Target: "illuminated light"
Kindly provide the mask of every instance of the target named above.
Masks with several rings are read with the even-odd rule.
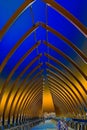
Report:
[[[47,7],[47,12],[45,12],[47,2],[44,3],[43,7],[37,3],[42,1],[30,0],[30,1],[34,1],[32,2],[31,3],[27,0],[23,3],[23,4],[25,8],[23,8],[22,4],[19,8],[18,7],[19,13],[14,11],[15,15],[13,14],[10,18],[8,24],[1,30],[2,34],[0,34],[3,38],[0,45],[0,58],[1,64],[3,63],[1,66],[1,70],[3,70],[0,74],[0,90],[1,94],[0,115],[2,118],[5,117],[5,121],[8,117],[9,113],[11,118],[14,112],[15,119],[18,111],[18,115],[24,112],[24,115],[28,117],[28,115],[35,116],[42,114],[44,114],[41,112],[48,112],[46,113],[52,112],[58,110],[58,114],[60,109],[60,111],[62,116],[67,116],[67,117],[72,115],[76,116],[78,112],[78,117],[82,114],[86,115],[86,111],[84,111],[83,107],[87,105],[87,63],[85,64],[86,59],[87,61],[87,50],[86,52],[87,45],[87,41],[77,29],[79,28],[75,26],[74,27],[66,17],[62,17],[59,12],[59,9],[57,8],[58,12],[54,10],[49,7]],[[45,71],[43,73],[43,83],[44,89],[42,93],[43,86],[42,88],[42,85],[39,91],[38,86],[25,87],[24,83],[22,86],[22,81],[29,71],[30,75],[27,77],[30,77],[29,82],[30,80],[29,84],[30,86],[31,78],[35,75],[33,74],[38,73],[39,68],[44,70],[50,68],[51,72],[52,70],[52,65],[51,67],[46,65],[47,59],[50,64],[51,64],[56,67],[64,73],[65,74],[61,74],[60,72],[57,73],[55,67],[56,78],[55,75],[51,73],[49,77],[50,81],[54,85],[55,83],[55,87],[47,86],[46,83],[46,78]],[[26,26],[22,26],[24,30],[23,31],[27,31],[27,27],[28,26],[33,28],[32,35],[30,36],[25,35],[21,41],[24,43],[17,46],[15,46],[16,42],[11,42],[11,37],[16,37],[15,34],[18,30],[22,32],[22,30],[20,30],[19,22],[21,22],[21,17],[23,18],[23,22],[22,20],[23,25],[27,25]],[[41,45],[36,48],[32,52],[29,58],[31,58],[30,59],[26,59],[26,62],[23,58],[23,63],[19,62],[20,58],[24,55],[27,47],[33,46],[35,38],[36,40],[41,39]],[[47,45],[45,50],[43,43],[43,37],[45,32],[48,32],[48,36],[46,40],[49,40],[51,44],[52,44],[57,48],[61,50],[64,54],[64,55],[56,54],[55,49],[51,48]],[[26,72],[21,73],[23,69],[27,66],[27,60],[28,60],[28,64],[33,58],[33,56],[37,56],[38,52],[42,53],[42,57],[40,57],[39,62],[37,61],[33,64],[33,67],[31,64],[31,68],[27,69]],[[41,17],[39,17],[40,19],[37,17],[42,15],[45,16],[42,11],[43,11],[49,15],[43,18],[49,17],[49,24],[47,25],[47,21]],[[33,69],[40,62],[43,62],[43,65],[36,70],[31,74],[30,69],[34,70]],[[45,57],[44,53],[48,53],[53,56],[53,57],[58,59],[53,61],[49,58],[51,57]],[[75,112],[68,109],[69,107],[70,105],[70,109],[76,107],[76,114]],[[31,15],[30,16],[29,9],[29,5],[33,9],[30,11],[32,11]],[[14,73],[10,75],[11,77],[9,78],[9,71],[10,73],[12,68]],[[19,32],[17,41],[20,42],[19,38],[22,34],[21,35]],[[58,23],[57,21],[57,16],[56,18],[57,12],[59,17],[59,22]],[[57,88],[59,83],[62,88],[58,89]],[[11,54],[7,56],[7,54],[11,50],[12,52]],[[73,65],[72,63],[72,59],[74,61],[73,62],[77,64],[77,68],[74,63]],[[83,18],[83,11],[81,19],[85,18],[85,14]],[[29,15],[29,19],[28,18],[26,22],[26,17]],[[43,1],[48,1],[50,7],[50,4],[49,0],[45,0]],[[4,63],[7,63],[6,64],[5,69],[4,67]],[[14,87],[13,89],[12,85],[10,85],[14,83]],[[30,5],[34,3],[36,1],[35,5]],[[30,22],[33,21],[33,17],[34,18],[34,23]],[[67,61],[67,59],[65,55],[69,57]],[[12,82],[13,78],[16,82]],[[39,11],[38,9],[39,6],[41,11]],[[55,17],[54,18],[53,20],[51,16]],[[7,16],[3,16],[4,19]],[[56,61],[60,61],[62,64]],[[27,79],[25,83],[27,83],[28,79]],[[43,92],[43,98],[41,97]],[[59,25],[60,26],[57,26],[57,22]],[[30,44],[28,44],[28,39],[29,41]],[[20,67],[15,66],[16,64]],[[50,12],[55,12],[51,15],[52,13]],[[29,25],[26,24],[27,21]],[[33,38],[33,35],[37,35],[35,36]],[[4,44],[9,46],[4,46]],[[79,57],[79,53],[80,55],[82,57]],[[4,62],[6,61],[6,58],[8,62]],[[23,16],[21,15],[23,12]],[[31,16],[34,15],[34,17],[32,16],[32,19]],[[14,28],[15,26],[15,30],[14,32]],[[44,32],[43,34],[43,30],[44,28]],[[16,49],[16,51],[12,51]],[[74,54],[75,52],[75,56],[74,58]],[[47,74],[49,74],[49,72],[46,73]],[[12,91],[10,91],[11,89],[12,87]],[[43,99],[43,103],[42,105],[42,101]],[[74,104],[73,102],[75,102],[75,106]],[[5,113],[4,115],[3,117],[3,113]],[[70,8],[74,9],[73,7]],[[66,22],[62,21],[65,20]],[[33,39],[32,41],[31,36]],[[62,79],[58,78],[61,77]],[[74,42],[74,44],[71,43]],[[19,78],[16,77],[19,76]],[[85,7],[84,5],[83,8]],[[69,11],[71,10],[66,10]],[[74,19],[69,19],[72,20]],[[36,22],[39,21],[38,23]],[[43,29],[40,28],[42,27]],[[85,41],[86,43],[83,42]],[[20,57],[15,57],[18,56]],[[43,105],[43,110],[42,108]]]
[[[2,114],[3,110],[6,100],[6,99],[8,95],[8,94],[9,93],[5,92],[2,100],[0,104],[0,116]]]
[[[11,112],[13,113],[14,109],[18,99],[20,94],[18,95],[17,93],[17,97],[16,95],[12,108]],[[17,103],[17,105],[18,105],[18,104]],[[16,107],[17,107],[17,106],[16,105]]]
[[[43,112],[54,112],[55,111],[54,108],[53,100],[49,89],[47,85],[45,87],[44,85],[43,98]]]
[[[5,117],[8,117],[8,115],[11,105],[14,95],[16,92],[16,90],[14,90],[11,94],[8,101],[7,106],[3,109],[5,109]]]

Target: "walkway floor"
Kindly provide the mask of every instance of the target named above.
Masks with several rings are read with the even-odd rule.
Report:
[[[46,121],[44,122],[46,123],[42,123],[37,126],[34,127],[30,130],[58,130],[56,126],[56,122],[52,120],[48,120]],[[74,130],[70,128],[69,128],[69,130]]]

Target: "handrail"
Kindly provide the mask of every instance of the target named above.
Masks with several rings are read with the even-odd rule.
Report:
[[[29,128],[33,126],[35,126],[33,125],[42,121],[42,119],[40,119],[30,122],[25,123],[21,125],[16,126],[9,128],[4,129],[7,130],[15,130],[15,129],[24,127],[28,126]]]
[[[72,119],[72,121],[76,122],[87,123],[87,119]]]

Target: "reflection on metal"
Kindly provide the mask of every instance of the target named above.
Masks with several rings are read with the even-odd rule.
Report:
[[[61,71],[57,68],[53,66],[52,65],[47,63],[47,65],[53,69],[53,71],[54,69],[56,73],[57,72],[64,77],[67,81],[68,83],[69,81],[72,85],[73,87],[74,85],[74,89],[75,87],[78,92],[79,93],[78,89],[77,88],[73,82],[71,81],[69,77],[68,77]],[[86,102],[83,96],[81,96],[84,102],[86,103]],[[81,95],[81,94],[80,93],[80,95]]]
[[[17,11],[16,9],[16,11],[8,21],[4,26],[2,30],[0,30],[0,38],[4,37],[3,36],[9,28],[17,19],[21,14],[23,12],[24,12],[25,9],[29,7],[28,6],[34,2],[34,0],[26,0],[18,9]]]
[[[65,84],[72,92],[75,96],[79,103],[81,104],[81,102],[79,98],[71,87],[61,78],[57,75],[51,71],[50,70],[48,71],[54,78],[55,76],[57,80],[58,78],[63,84],[64,82],[64,86]]]
[[[10,96],[14,88],[17,84],[18,80],[20,76],[19,75],[17,79],[12,86],[10,91],[8,95],[8,98],[6,99],[5,110]],[[35,69],[34,67],[33,71],[30,72],[32,73],[28,73],[30,74],[26,77],[30,77],[34,71],[35,71],[40,67],[41,67],[42,64],[38,65]],[[19,91],[20,89],[20,87],[23,86],[23,82],[22,82],[18,89]],[[27,67],[29,68],[32,64],[29,64]],[[33,61],[32,62],[34,63],[36,59]],[[26,81],[27,80],[23,81],[26,82]],[[25,69],[26,69],[26,68],[25,67]],[[24,71],[23,70],[23,72],[24,72]],[[22,76],[22,75],[21,74],[21,76]]]
[[[22,87],[24,89],[21,91],[21,93],[19,93],[19,96],[16,102],[15,108],[20,100],[21,97],[22,97],[22,99],[20,103],[21,106],[21,103],[23,103],[23,101],[22,100],[24,100],[25,97],[25,98],[28,91],[30,90],[29,83],[27,83],[27,85],[25,87],[23,87],[21,85],[23,85],[23,83],[21,83],[20,87]],[[14,98],[13,99],[12,103],[11,103],[10,110],[9,110],[9,114],[11,114],[12,108],[14,106],[15,98],[17,97],[18,91],[20,92],[20,89],[18,88],[17,92],[15,94]],[[35,68],[34,69],[33,72],[35,72],[40,67],[40,65]],[[27,76],[29,78],[29,75],[32,75],[29,73],[29,75]],[[31,86],[31,83],[34,83],[32,82],[30,83]],[[23,81],[24,83],[26,82]],[[15,109],[14,110],[15,111]],[[28,87],[29,87],[29,88]],[[26,88],[26,89],[25,88]],[[28,89],[28,90],[27,89]],[[27,90],[27,91],[26,90]],[[24,95],[23,95],[24,94]]]
[[[43,41],[44,44],[48,46],[62,56],[66,59],[71,63],[73,64],[73,67],[74,65],[77,69],[82,75],[86,80],[87,78],[87,77],[84,73],[75,62],[76,61],[74,61],[67,55],[65,53],[54,46],[52,44],[45,41]],[[81,83],[80,82],[80,84],[81,84]]]
[[[42,110],[43,108],[43,113],[48,112],[54,112],[55,110],[52,97],[50,90],[48,85],[44,84],[43,87],[43,106]],[[48,104],[49,102],[49,106]]]
[[[28,97],[26,98],[27,100],[25,100],[25,102],[23,103],[24,104],[19,106],[18,110],[17,110],[17,113],[19,113],[21,109],[22,111],[25,110],[26,107],[28,104],[29,103],[34,100],[33,99],[35,98],[35,96],[39,95],[43,91],[41,90],[42,84],[40,82],[35,89],[33,88],[32,93],[30,93],[30,95],[28,95]],[[15,110],[13,115],[15,115],[15,113],[16,111]],[[38,94],[38,93],[40,93]],[[20,107],[21,106],[21,108]],[[39,84],[40,84],[40,85]],[[31,98],[30,98],[31,97]],[[30,99],[29,98],[30,98]]]
[[[40,25],[47,30],[51,32],[62,40],[72,48],[82,59],[86,64],[87,62],[87,56],[85,56],[85,55],[80,49],[76,47],[74,43],[73,43],[64,36],[57,31],[51,27],[41,22],[40,21]]]
[[[59,97],[61,97],[63,101],[64,99],[64,101],[67,105],[69,109],[71,112],[75,110],[71,107],[70,103],[71,104],[69,100],[70,99],[66,99],[69,98],[65,95],[66,94],[60,91],[62,90],[58,90],[58,92],[55,88],[55,84],[54,86],[52,83],[49,83],[49,85],[51,89],[51,91],[54,93],[56,93],[57,97],[61,98]],[[68,102],[67,103],[67,101],[68,101]]]
[[[87,73],[86,75],[87,69],[87,55],[83,49],[87,49],[86,43],[82,43],[87,40],[87,28],[72,14],[58,3],[53,0],[45,0],[41,1],[31,0],[25,0],[22,4],[10,17],[4,25],[0,31],[0,37],[1,41],[0,42],[1,52],[0,59],[1,61],[0,68],[0,115],[1,121],[4,126],[6,122],[10,125],[11,121],[14,125],[20,118],[24,119],[28,117],[33,117],[37,116],[38,117],[43,116],[43,96],[44,90],[48,86],[49,93],[47,90],[47,99],[45,96],[45,100],[48,104],[47,108],[48,107],[47,111],[54,111],[60,116],[73,117],[77,115],[86,115],[84,108],[87,108]],[[49,7],[54,9],[54,12],[59,13],[64,17],[67,22],[67,19],[76,30],[77,27],[79,41],[81,40],[81,44],[76,43],[75,44],[76,40],[71,38],[70,41],[68,35],[66,38],[63,34],[63,32],[58,30],[55,25],[55,29],[50,26],[51,20],[48,13]],[[31,15],[32,16],[28,16],[32,19],[31,27],[26,29],[27,30],[23,36],[19,39],[17,39],[17,42],[13,45],[12,41],[8,40],[8,37],[4,36],[11,33],[11,27],[18,23],[18,21],[24,12],[28,7]],[[36,16],[39,16],[35,11],[39,13],[34,6],[38,6],[38,2],[44,5],[45,19],[43,20],[38,20]],[[58,45],[57,39],[62,40],[62,44],[64,44],[65,48],[70,48],[72,52],[66,53],[66,50]],[[18,50],[18,54],[22,53],[23,54],[19,59],[19,60],[14,63],[13,55],[17,53]],[[27,39],[29,37],[33,35],[34,43],[31,41],[28,41],[32,44],[29,46]],[[21,52],[20,49],[22,45],[25,45],[28,50]],[[3,43],[7,41],[10,43],[4,48],[3,46],[7,44]],[[54,37],[53,41],[49,38],[50,34]],[[74,54],[77,56],[74,61],[72,54]],[[6,56],[5,54],[2,50],[6,51]],[[18,26],[15,29],[17,32]],[[60,27],[62,31],[63,30],[62,26]],[[27,12],[25,15],[29,15]],[[13,31],[14,39],[15,37],[14,33]],[[3,20],[5,20],[4,17],[3,15]],[[54,19],[56,22],[56,17]],[[20,28],[19,32],[22,30]],[[51,105],[49,104],[51,100]],[[20,67],[23,65],[23,68]],[[29,22],[29,18],[27,21]],[[29,50],[27,46],[30,48]],[[12,67],[10,70],[10,66]],[[25,25],[26,23],[22,24]],[[8,68],[9,63],[10,65]],[[5,4],[7,3],[2,3]],[[43,6],[42,9],[43,11]],[[27,61],[28,58],[28,63]],[[81,35],[81,39],[80,38]],[[44,89],[43,88],[44,85]]]
[[[40,55],[38,56],[33,60],[32,59],[32,63],[31,61],[30,64],[25,68],[26,69],[22,71],[24,72],[20,74],[14,83],[11,87],[11,89],[6,100],[6,105],[5,103],[4,112],[7,107],[7,104],[12,92],[17,84],[20,78],[21,76],[22,78],[22,76],[25,72],[25,70],[29,68],[36,60],[38,60],[39,57],[40,59]],[[21,86],[24,84],[20,85]],[[20,87],[19,86],[19,88],[20,88]]]
[[[16,109],[19,112],[19,110],[22,110],[23,109],[22,107],[26,106],[26,103],[27,103],[28,98],[30,98],[30,97],[32,98],[32,91],[34,93],[36,92],[37,93],[38,92],[38,89],[37,89],[40,83],[41,86],[40,81],[42,81],[40,80],[40,81],[38,81],[36,85],[34,85],[34,87],[33,86],[32,87],[31,86],[29,87],[28,90],[25,91],[24,95],[22,95],[22,97],[21,97],[21,101],[20,101],[19,106],[18,106],[17,101],[15,106],[15,109],[14,109],[13,114],[15,116],[16,113]],[[18,106],[18,109],[17,109],[17,106]],[[20,107],[22,108],[20,109]],[[40,87],[39,90],[40,90]],[[31,87],[31,89],[30,88]],[[34,88],[36,88],[34,89]],[[36,90],[37,90],[37,91]],[[35,95],[34,96],[35,96]],[[18,113],[17,114],[18,114]]]
[[[60,116],[63,110],[63,114],[67,113],[68,111],[66,105],[64,105],[63,101],[62,100],[60,100],[60,98],[57,97],[54,93],[51,93],[54,101],[55,109],[56,109],[57,106],[57,110],[55,110],[57,115]],[[59,109],[59,105],[61,109]],[[64,106],[65,106],[65,107]]]
[[[15,107],[16,107],[21,97],[21,95],[22,97],[24,93],[24,89],[25,89],[23,85],[26,81],[27,79],[23,81],[21,85],[20,83],[20,87],[19,85],[18,89],[15,94],[13,98],[12,102],[9,103],[11,103],[10,110],[8,114],[8,119],[10,119],[11,114],[10,116],[11,113],[11,109],[16,99],[16,98],[18,95],[19,94],[18,91],[20,92],[21,86],[23,89],[23,90],[20,96],[19,97]],[[11,92],[9,94],[7,98],[5,106],[4,105],[4,110],[2,111],[3,113],[3,119],[4,121],[5,113],[7,112],[5,112],[7,107],[7,103],[9,107],[9,104],[8,99],[10,102],[10,98],[13,88],[14,87],[16,86],[12,86]],[[41,55],[37,56],[28,66],[29,67],[39,58],[40,58]],[[35,68],[34,69],[31,74],[30,72],[27,77],[28,79],[30,75],[42,65],[41,63],[40,65],[39,65]],[[26,88],[29,86],[27,83]],[[17,108],[13,109],[16,110],[16,109]],[[38,74],[39,74],[39,73],[38,72]],[[20,108],[20,107],[19,106],[19,108]]]
[[[34,98],[33,98],[32,103],[29,103],[26,105],[26,107],[24,107],[24,109],[23,109],[25,111],[28,107],[31,107],[30,111],[32,111],[32,112],[36,111],[35,107],[37,108],[37,107],[39,108],[39,107],[42,108],[42,100],[41,99],[42,99],[42,90],[40,89],[40,91],[36,94],[36,96],[34,96]],[[34,106],[34,104],[41,103],[41,107],[40,106]],[[42,87],[42,84],[41,87]],[[39,86],[40,87],[40,86]],[[33,106],[34,106],[34,107]],[[35,110],[34,109],[35,109]],[[29,110],[28,111],[29,111]],[[33,111],[32,110],[33,110]]]
[[[63,90],[65,89],[63,89],[57,84],[49,80],[47,81],[49,81],[49,85],[52,85],[55,89],[55,91],[58,91],[64,95],[65,95],[66,99],[69,101],[70,101],[70,105],[73,107],[74,111],[79,111],[77,110],[76,109],[74,103],[71,98],[67,93],[67,92]],[[69,99],[67,99],[67,98],[68,98]],[[73,103],[73,104],[72,105],[72,103]]]
[[[61,86],[61,90],[63,90],[65,92],[66,91],[68,93],[68,96],[69,98],[72,98],[71,100],[72,100],[73,104],[75,103],[77,107],[78,106],[78,103],[77,100],[75,98],[72,93],[71,93],[72,91],[70,92],[70,90],[69,91],[67,87],[66,87],[59,82],[59,81],[54,78],[53,77],[48,75],[48,80],[49,80],[55,84],[56,84],[56,87],[57,85]],[[73,97],[73,98],[72,97]],[[74,100],[74,101],[73,101]]]
[[[60,13],[62,15],[72,23],[77,29],[81,31],[82,34],[86,37],[87,37],[87,28],[75,17],[69,12],[64,8],[57,3],[52,0],[48,1],[50,0],[44,0],[44,3],[45,1],[48,5],[49,6],[50,6]]]
[[[66,70],[76,79],[77,79],[70,69],[68,68],[63,64],[55,58],[47,54],[45,54],[45,55],[55,62],[61,66]],[[86,105],[86,102],[83,96],[79,90],[74,84],[74,83],[70,81],[70,82],[74,87],[76,90],[76,92],[77,90],[79,94],[83,100]]]
[[[37,23],[29,29],[20,39],[14,46],[5,58],[1,65],[0,66],[0,72],[3,70],[6,64],[11,57],[17,49],[29,35],[35,30],[39,27],[39,23]]]
[[[40,91],[41,92],[42,90],[41,88],[42,88],[42,83],[40,83],[42,80],[39,79],[37,83],[34,87],[36,87],[35,90],[34,89],[32,90],[33,93],[31,93],[32,94],[32,96],[28,95],[28,98],[26,98],[28,102],[28,98],[29,98],[29,102],[28,103],[31,103],[34,98],[35,98],[35,93],[37,93],[38,94],[38,92]],[[26,106],[27,104],[25,104]],[[37,86],[37,87],[36,87]],[[37,89],[36,89],[37,88]],[[39,91],[38,90],[39,90]],[[41,91],[40,90],[41,90]],[[26,102],[27,103],[27,102]]]
[[[22,95],[23,95],[22,99],[24,98],[25,98],[25,97],[27,93],[30,89],[29,84],[29,82],[26,87],[26,90],[25,87],[23,89],[19,96],[18,101],[16,104],[17,105]],[[31,79],[30,85],[32,85],[34,81],[35,83],[36,81],[42,73],[42,70],[41,72],[37,72],[39,73],[37,74],[32,78],[34,79]],[[12,107],[13,105],[17,94],[15,94],[15,95],[12,102],[9,112],[9,114],[7,115],[11,116],[10,113],[11,115]],[[21,105],[22,101],[21,99],[21,103],[20,103]],[[15,93],[18,93],[18,89],[17,92]],[[26,91],[27,88],[28,90]],[[32,87],[32,89],[33,89],[33,88]],[[29,88],[28,88],[28,87],[29,87]]]
[[[70,107],[69,103],[67,103],[65,97],[60,93],[59,92],[57,93],[53,90],[51,90],[51,93],[56,95],[58,99],[58,96],[61,101],[62,103],[63,101],[63,105],[66,106],[67,111],[71,112],[72,114],[72,109]]]

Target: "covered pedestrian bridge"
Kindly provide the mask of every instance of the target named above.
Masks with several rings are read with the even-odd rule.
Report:
[[[25,130],[33,128],[38,124],[40,125],[43,121],[46,112],[47,115],[54,113],[55,118],[65,118],[70,127],[77,130],[77,128],[83,130],[87,130],[87,12],[87,0],[72,1],[68,0],[16,0],[12,1],[0,0],[0,130],[9,129],[25,129]]]

